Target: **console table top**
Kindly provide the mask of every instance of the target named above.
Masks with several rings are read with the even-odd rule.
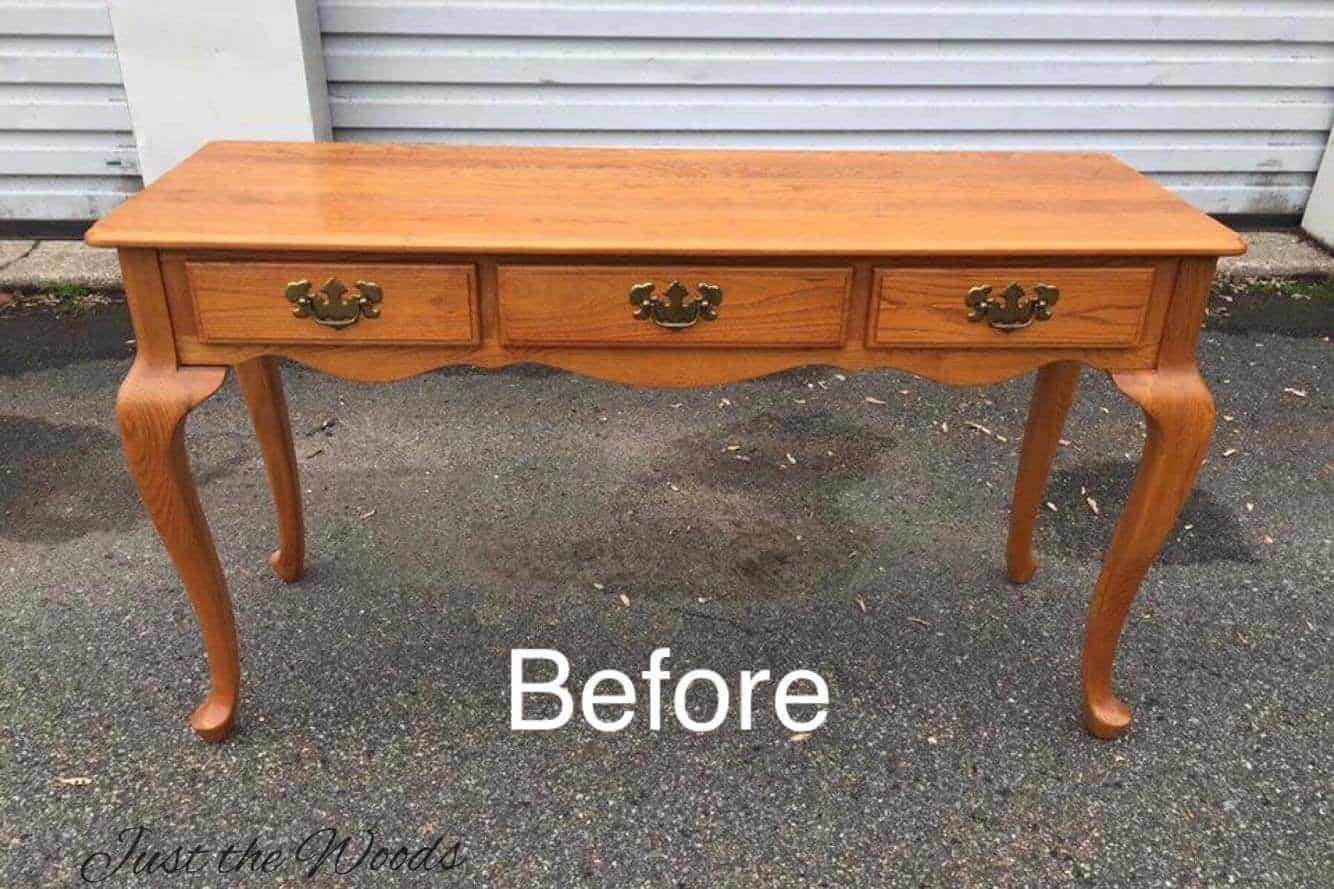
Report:
[[[212,142],[95,225],[85,239],[94,246],[181,249],[471,253],[782,256],[1019,256],[1230,255],[1245,252],[1240,237],[1110,155],[1059,153],[972,153],[591,149]]]

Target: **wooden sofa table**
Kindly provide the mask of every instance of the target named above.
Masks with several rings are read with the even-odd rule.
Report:
[[[1025,583],[1036,571],[1031,541],[1044,487],[1082,365],[1103,369],[1147,417],[1142,459],[1092,595],[1085,633],[1081,686],[1087,726],[1099,738],[1125,731],[1131,715],[1112,690],[1113,659],[1130,604],[1193,484],[1213,427],[1213,401],[1196,369],[1195,346],[1217,257],[1245,250],[1239,237],[1108,155],[910,153],[584,150],[214,142],[92,227],[88,244],[117,248],[137,338],[137,357],[118,395],[117,416],[131,473],[196,610],[207,655],[212,688],[190,721],[200,737],[220,741],[232,727],[241,677],[232,605],[182,444],[184,418],[235,370],[258,437],[277,509],[279,546],[270,561],[280,578],[292,582],[304,570],[303,522],[292,437],[276,362],[281,357],[351,380],[389,381],[460,363],[489,367],[535,361],[602,379],[652,386],[715,385],[809,364],[905,370],[947,384],[983,384],[1037,371],[1017,477],[1006,557],[1009,579]]]

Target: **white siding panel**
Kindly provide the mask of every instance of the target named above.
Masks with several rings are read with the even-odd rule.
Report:
[[[1334,44],[1108,43],[1085,41],[879,41],[709,40],[685,45],[673,40],[572,41],[544,38],[478,38],[366,35],[331,35],[325,38],[326,71],[332,81],[423,83],[663,84],[813,86],[853,86],[988,85],[1000,80],[1011,86],[1219,86],[1322,87],[1334,83]]]
[[[0,31],[8,35],[64,35],[112,37],[112,30],[106,0],[9,0],[0,0]]]
[[[113,130],[130,130],[130,118],[123,88],[118,86],[50,84],[0,84],[0,129],[69,131],[90,130],[104,131]]]
[[[528,2],[425,2],[421,0],[321,0],[320,12],[336,139],[411,142],[888,149],[1110,150],[1211,212],[1293,213],[1304,203],[1334,116],[1334,4],[1326,0],[1113,2],[1010,0],[1004,3],[844,0],[836,4],[755,0],[745,3],[532,0]]]
[[[1164,185],[1185,199],[1197,205],[1208,204],[1213,213],[1251,214],[1291,214],[1305,203],[1314,182],[1315,174],[1280,174],[1245,177],[1232,177],[1210,174],[1179,175],[1175,174],[1159,174],[1156,178]]]
[[[138,159],[134,139],[129,133],[87,132],[48,132],[0,131],[0,175],[51,176],[132,176],[138,174]]]
[[[396,0],[323,0],[320,5],[322,26],[326,33],[497,35],[516,36],[799,39],[894,39],[1166,40],[1327,41],[1334,39],[1334,11],[1326,0],[1252,0],[1243,3],[1220,0],[1161,0],[1157,2],[1034,2],[1023,0],[989,4],[973,2],[809,2],[601,2],[400,2]]]
[[[387,128],[420,126],[423,116],[463,128],[685,130],[767,130],[779,122],[792,129],[849,131],[994,129],[1045,130],[1216,130],[1230,124],[1238,129],[1281,130],[1328,130],[1334,117],[1334,90],[1131,90],[1092,88],[1070,89],[912,88],[842,92],[816,88],[792,88],[776,91],[760,88],[493,86],[331,84],[330,97],[338,125]]]
[[[0,2],[0,219],[89,220],[101,215],[140,188],[138,162],[105,0]]]
[[[136,177],[113,178],[104,176],[90,177],[16,176],[0,176],[0,219],[82,220],[98,218],[141,188],[141,181]]]
[[[983,150],[1006,151],[1044,150],[1108,152],[1137,168],[1165,172],[1192,172],[1204,169],[1220,172],[1309,172],[1317,168],[1326,144],[1319,134],[1272,132],[1249,134],[1198,132],[1185,134],[1104,131],[1083,133],[962,131],[920,132],[701,131],[695,132],[669,130],[654,132],[583,130],[384,129],[343,128],[338,134],[346,141],[442,144],[488,144],[681,148],[749,148],[841,150]]]
[[[62,37],[8,36],[0,38],[0,83],[89,84],[120,85],[121,77],[113,43],[105,37]]]

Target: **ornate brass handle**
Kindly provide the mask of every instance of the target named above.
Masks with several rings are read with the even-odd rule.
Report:
[[[650,320],[658,326],[673,330],[681,330],[695,325],[701,318],[710,321],[717,319],[724,292],[719,286],[702,281],[698,286],[699,295],[687,302],[688,290],[679,281],[673,280],[664,293],[665,299],[654,295],[655,283],[649,282],[633,285],[629,292],[629,303],[635,307],[634,317],[643,320]]]
[[[992,285],[982,285],[971,288],[964,300],[970,311],[967,319],[974,322],[985,321],[994,329],[1009,333],[1030,326],[1034,320],[1047,320],[1052,317],[1051,308],[1059,299],[1059,288],[1040,283],[1034,285],[1034,297],[1024,302],[1025,290],[1016,282],[1012,282],[999,295],[999,299],[991,297]]]
[[[343,329],[355,323],[362,317],[372,319],[380,317],[379,305],[383,297],[381,286],[372,282],[358,281],[354,285],[358,293],[355,298],[345,299],[348,289],[338,278],[332,276],[316,293],[312,293],[309,281],[304,279],[289,283],[285,290],[286,298],[295,305],[293,315],[298,318],[311,317],[320,325],[336,329]]]

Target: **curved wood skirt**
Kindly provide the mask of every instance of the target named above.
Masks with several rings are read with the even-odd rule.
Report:
[[[622,384],[670,387],[713,385],[753,378],[799,366],[827,365],[845,369],[894,368],[953,385],[978,384],[1007,380],[1056,361],[1074,361],[1110,371],[1150,369],[1156,365],[1164,321],[1182,261],[1167,258],[1073,257],[1035,261],[957,258],[806,259],[795,269],[790,260],[658,258],[579,257],[553,264],[549,258],[416,256],[406,266],[402,256],[286,254],[250,258],[248,266],[233,254],[162,252],[160,263],[180,363],[228,366],[262,356],[283,357],[342,378],[389,382],[458,363],[490,368],[531,361]],[[315,288],[335,275],[347,285],[376,273],[401,287],[385,286],[378,319],[362,318],[344,330],[332,330],[293,315],[283,287],[297,274],[313,280]],[[691,287],[707,277],[720,282],[725,296],[714,321],[701,320],[687,330],[669,330],[635,318],[626,294],[633,284],[653,282],[660,294],[676,279]],[[1050,319],[1010,333],[970,320],[965,298],[970,287],[989,283],[998,292],[1013,281],[1030,293],[1036,283],[1052,283],[1063,291]],[[432,266],[453,277],[430,274]]]

